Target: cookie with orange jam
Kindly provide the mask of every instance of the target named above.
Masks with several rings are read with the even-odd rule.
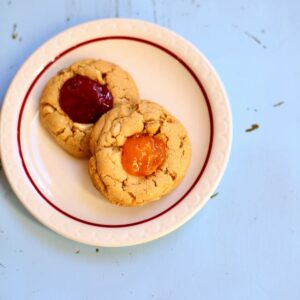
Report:
[[[92,128],[95,122],[105,113],[112,108],[123,103],[129,103],[133,104],[139,102],[139,94],[135,83],[130,75],[124,70],[118,66],[112,63],[100,60],[85,60],[74,63],[67,68],[62,70],[52,78],[46,85],[41,96],[40,105],[40,115],[42,123],[47,130],[55,139],[60,146],[70,154],[76,157],[90,157],[89,143],[89,139]]]
[[[90,139],[90,147],[92,155],[89,161],[89,172],[94,185],[110,202],[122,206],[140,206],[157,200],[174,189],[180,183],[187,171],[191,157],[191,145],[185,128],[181,123],[161,106],[153,102],[143,100],[139,104],[133,105],[124,104],[114,108],[102,116],[93,128]]]

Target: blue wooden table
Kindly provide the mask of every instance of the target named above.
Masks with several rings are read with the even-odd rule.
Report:
[[[300,144],[299,140],[300,118],[300,91],[299,87],[300,71],[300,1],[266,0],[262,1],[222,0],[146,0],[108,1],[59,0],[43,1],[0,0],[0,96],[1,102],[14,75],[29,55],[52,36],[69,27],[90,20],[112,17],[136,18],[155,22],[179,33],[196,45],[213,64],[220,75],[228,92],[233,112],[234,138],[231,158],[225,175],[217,190],[217,195],[190,221],[178,230],[163,238],[140,246],[115,249],[89,247],[66,239],[39,224],[25,210],[10,188],[4,174],[0,170],[0,299],[194,299],[300,299]],[[260,126],[255,130],[248,130],[254,123]]]

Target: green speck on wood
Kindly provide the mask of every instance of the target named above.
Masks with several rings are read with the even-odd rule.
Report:
[[[12,36],[11,34],[12,39],[17,39],[18,35],[16,31],[17,27],[17,24],[14,24],[13,27]]]
[[[94,250],[98,253],[99,252],[99,248],[97,248]]]
[[[219,193],[217,192],[213,194],[210,198],[211,199],[215,198]]]
[[[251,127],[246,129],[245,131],[247,132],[251,132],[259,128],[259,125],[257,124],[252,124]]]

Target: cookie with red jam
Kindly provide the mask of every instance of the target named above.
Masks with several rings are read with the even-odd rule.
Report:
[[[130,74],[117,65],[103,60],[92,60],[90,59],[77,62],[62,70],[47,83],[42,93],[40,101],[40,118],[43,125],[61,147],[70,154],[76,157],[81,158],[90,156],[90,149],[89,145],[90,135],[94,125],[101,117],[101,116],[114,107],[123,104],[137,104],[139,101],[139,93],[136,85]]]

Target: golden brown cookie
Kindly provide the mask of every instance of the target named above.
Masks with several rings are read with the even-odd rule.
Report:
[[[84,60],[73,64],[67,68],[62,70],[48,82],[43,91],[40,101],[40,115],[42,124],[55,139],[60,146],[70,154],[76,157],[90,157],[89,141],[89,137],[94,124],[84,124],[73,121],[63,110],[59,101],[61,89],[66,81],[78,75],[87,77],[92,80],[96,81],[100,84],[106,86],[113,98],[113,107],[125,103],[130,103],[134,104],[139,102],[139,95],[137,87],[131,76],[125,71],[118,66],[112,63],[100,60]]]
[[[90,141],[90,145],[92,156],[89,161],[89,172],[94,186],[112,203],[123,206],[139,206],[159,199],[164,195],[168,193],[178,185],[185,175],[191,159],[191,145],[186,131],[183,125],[174,117],[158,104],[148,101],[141,101],[139,104],[133,105],[126,104],[116,107],[105,114],[95,125],[92,131]],[[163,163],[153,174],[146,176],[134,176],[127,173],[124,169],[122,163],[122,149],[127,139],[137,133],[156,137],[164,141],[166,148],[166,158]]]

